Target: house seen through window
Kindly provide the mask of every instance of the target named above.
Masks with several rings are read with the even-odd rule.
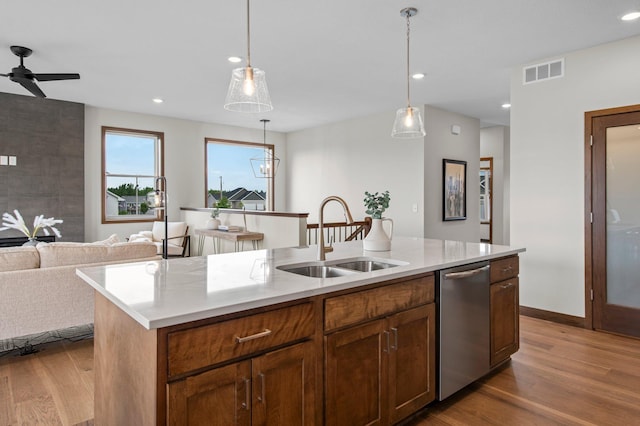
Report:
[[[257,143],[230,141],[206,138],[205,142],[206,146],[205,169],[206,190],[205,197],[205,207],[212,207],[216,205],[221,208],[230,208],[252,210],[273,210],[273,178],[267,173],[274,166],[268,161],[273,155],[273,145],[265,145]]]
[[[150,208],[146,198],[148,193],[154,191],[155,177],[163,175],[163,133],[159,132],[103,127],[102,132],[103,164],[102,176],[103,184],[103,223],[114,222],[147,221],[156,220],[162,214]]]

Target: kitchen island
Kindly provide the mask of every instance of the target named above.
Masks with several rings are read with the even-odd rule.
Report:
[[[366,423],[391,424],[413,413],[435,398],[435,271],[482,261],[507,262],[517,276],[517,254],[525,249],[494,245],[411,238],[395,238],[390,252],[363,252],[361,241],[336,244],[326,261],[372,259],[392,267],[366,272],[354,272],[330,278],[312,278],[279,269],[291,265],[310,265],[316,259],[317,247],[286,248],[78,269],[77,274],[96,290],[95,319],[95,424],[349,424]],[[363,399],[369,387],[375,395]]]

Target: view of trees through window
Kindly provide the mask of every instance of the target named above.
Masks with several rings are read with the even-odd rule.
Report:
[[[206,143],[206,207],[233,208],[251,210],[271,210],[273,203],[273,179],[264,178],[264,172],[271,164],[265,165],[263,160],[273,154],[273,146],[254,143],[216,140],[207,138]]]
[[[155,178],[162,175],[162,133],[103,127],[103,185],[104,191],[103,216],[105,221],[154,220],[157,216],[156,212],[149,207],[146,198],[148,193],[154,191]]]

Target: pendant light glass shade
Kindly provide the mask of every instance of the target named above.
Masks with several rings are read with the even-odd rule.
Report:
[[[246,67],[233,69],[233,71],[226,98],[224,108],[230,111],[249,113],[261,113],[271,111],[273,108],[271,102],[264,71],[251,67],[250,40],[250,1],[247,0],[247,63]]]
[[[263,119],[259,121],[263,122],[263,156],[251,158],[250,161],[255,178],[273,178],[276,174],[281,160],[273,154],[271,150],[266,147],[266,124],[271,120]]]
[[[409,60],[410,56],[410,18],[418,13],[417,8],[405,8],[400,11],[401,16],[406,18],[407,31],[406,36],[407,41],[406,46],[406,53],[407,57],[406,64],[407,92],[407,107],[398,109],[392,130],[391,136],[397,138],[413,138],[424,137],[426,134],[420,109],[415,107],[411,107],[410,102],[410,64]]]
[[[398,108],[392,131],[392,137],[401,138],[411,138],[422,137],[426,135],[423,124],[422,115],[420,109],[415,107]]]
[[[261,113],[273,110],[265,76],[265,72],[257,68],[247,67],[233,69],[233,71],[226,98],[224,108],[230,111],[249,113]]]

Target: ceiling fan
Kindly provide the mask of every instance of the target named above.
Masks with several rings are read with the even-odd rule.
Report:
[[[20,58],[20,65],[13,68],[9,74],[0,74],[0,76],[9,77],[11,81],[17,82],[38,98],[46,98],[46,96],[42,90],[38,87],[34,80],[41,81],[67,80],[74,79],[79,79],[80,75],[76,73],[55,73],[39,74],[33,73],[23,65],[23,60],[32,54],[32,50],[28,48],[20,46],[11,46],[10,48],[13,53]]]

